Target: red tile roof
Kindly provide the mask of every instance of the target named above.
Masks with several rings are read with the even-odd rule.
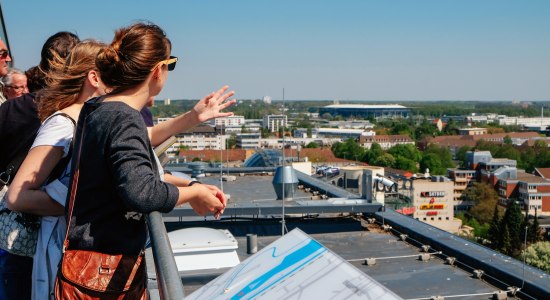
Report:
[[[535,168],[535,175],[539,176],[543,178],[550,179],[550,168]]]

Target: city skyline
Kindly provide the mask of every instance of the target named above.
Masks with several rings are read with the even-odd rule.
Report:
[[[154,22],[165,30],[173,45],[172,54],[181,57],[176,70],[170,73],[166,86],[157,99],[197,99],[225,84],[236,91],[236,99],[259,99],[269,95],[274,100],[281,100],[284,87],[286,100],[403,101],[472,100],[534,101],[550,99],[550,47],[550,1],[437,1],[433,0],[384,2],[378,1],[286,1],[268,2],[246,1],[191,1],[172,3],[168,1],[146,2],[141,0],[109,2],[103,0],[91,2],[57,1],[52,3],[39,1],[2,1],[2,7],[16,68],[26,69],[38,63],[41,46],[47,37],[58,31],[65,30],[77,33],[82,39],[93,38],[110,43],[115,29],[143,19]]]

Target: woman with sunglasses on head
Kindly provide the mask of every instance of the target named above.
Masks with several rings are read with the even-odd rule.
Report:
[[[154,211],[169,212],[177,205],[188,203],[200,215],[213,214],[218,217],[225,210],[226,199],[221,191],[197,183],[187,187],[178,187],[161,181],[158,168],[154,162],[154,155],[140,111],[162,90],[170,69],[174,68],[177,58],[170,58],[171,44],[160,27],[150,24],[138,23],[131,26],[119,29],[110,45],[97,56],[96,65],[105,84],[111,87],[112,92],[103,97],[93,99],[84,105],[79,118],[75,140],[70,198],[74,198],[74,204],[69,206],[68,214],[69,222],[65,249],[90,251],[111,255],[143,256],[147,233],[144,214]],[[124,295],[131,298],[145,297],[146,279],[145,265],[143,261],[137,268],[129,289]],[[70,291],[66,289],[65,281],[60,281],[61,271],[56,284],[56,295],[71,297]],[[101,297],[102,293],[97,291],[96,296]]]

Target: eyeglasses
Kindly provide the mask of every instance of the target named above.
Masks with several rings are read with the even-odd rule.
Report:
[[[15,90],[23,90],[27,89],[27,86],[22,86],[10,85],[5,86],[8,88],[11,88]]]
[[[178,58],[174,56],[170,56],[170,58],[165,60],[163,60],[157,63],[151,70],[152,71],[157,67],[160,65],[167,65],[168,67],[168,71],[172,71],[175,69],[176,63],[178,60]]]
[[[4,49],[2,50],[0,50],[0,59],[6,59],[9,55],[9,51]]]

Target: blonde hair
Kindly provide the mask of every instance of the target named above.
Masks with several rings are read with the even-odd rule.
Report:
[[[56,59],[51,62],[50,70],[46,73],[47,83],[47,87],[40,92],[38,104],[38,113],[39,117],[42,121],[52,114],[73,104],[76,102],[87,78],[89,71],[96,70],[95,61],[99,52],[107,46],[103,43],[92,40],[85,40],[76,45],[71,51],[64,61],[61,59]]]

